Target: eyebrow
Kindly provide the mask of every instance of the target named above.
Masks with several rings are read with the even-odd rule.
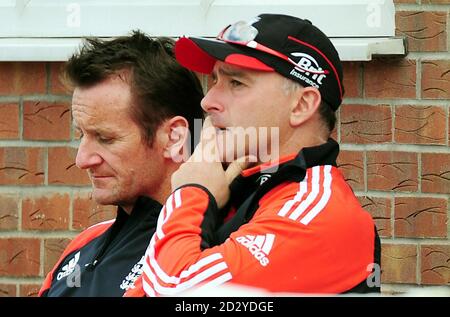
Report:
[[[221,67],[217,70],[219,71],[213,70],[213,71],[211,75],[214,77],[217,77],[217,72],[221,74],[222,75],[230,77],[236,77],[246,79],[250,79],[250,76],[244,71],[229,68]]]

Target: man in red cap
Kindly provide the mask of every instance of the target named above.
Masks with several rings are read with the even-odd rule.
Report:
[[[177,41],[175,49],[177,60],[188,69],[211,75],[212,84],[202,102],[203,109],[208,113],[200,143],[189,160],[172,176],[172,192],[160,214],[157,229],[146,252],[142,279],[139,284],[147,296],[172,295],[196,287],[211,287],[225,283],[233,283],[278,292],[312,293],[379,292],[379,283],[372,283],[380,261],[380,243],[374,223],[369,213],[364,211],[336,165],[339,146],[330,136],[335,124],[335,113],[343,99],[342,68],[338,54],[327,36],[308,21],[287,15],[263,14],[250,21],[240,21],[225,28],[216,39],[182,38]],[[237,127],[247,129],[279,128],[277,135],[259,135],[255,146],[247,142],[243,152],[237,154],[235,144],[229,146]],[[264,147],[273,144],[275,136],[279,151],[272,154],[270,164],[260,155]],[[241,171],[240,157],[256,159],[257,166]],[[236,211],[222,222],[223,211]],[[224,161],[224,156],[233,160],[228,166]],[[136,289],[127,295],[139,295]]]

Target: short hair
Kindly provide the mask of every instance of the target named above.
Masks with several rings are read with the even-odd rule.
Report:
[[[90,38],[85,40],[82,47],[68,61],[65,66],[65,78],[72,86],[87,87],[93,86],[122,70],[129,70],[131,75],[129,80],[133,101],[130,111],[131,118],[139,125],[143,138],[151,145],[158,127],[164,120],[177,115],[182,116],[188,120],[191,136],[194,136],[194,119],[203,118],[203,112],[200,105],[203,94],[202,86],[196,74],[180,65],[175,59],[173,49],[175,41],[166,37],[151,38],[140,31],[132,31],[130,36],[123,36],[110,40],[104,40],[97,38]]]
[[[336,121],[336,115],[330,105],[329,105],[322,99],[318,109],[320,116],[322,120],[325,124],[329,132],[331,133],[335,127]],[[283,87],[284,91],[288,94],[303,86],[299,83],[288,78],[284,78]]]
[[[330,105],[328,105],[326,101],[322,100],[320,105],[319,108],[319,113],[323,121],[326,125],[330,133],[334,130],[336,122],[336,114],[334,110],[332,109]]]

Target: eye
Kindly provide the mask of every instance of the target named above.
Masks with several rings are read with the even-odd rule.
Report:
[[[101,143],[105,144],[109,144],[113,143],[114,139],[110,138],[108,138],[104,137],[100,135],[98,136],[97,137],[98,141]]]
[[[113,143],[114,139],[112,138],[106,137],[99,134],[97,136],[97,140],[101,143],[105,144],[109,144]]]
[[[237,80],[233,79],[230,80],[230,85],[233,87],[238,87],[243,85],[243,83]]]

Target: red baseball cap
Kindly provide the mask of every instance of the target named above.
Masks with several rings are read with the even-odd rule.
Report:
[[[262,14],[250,21],[240,21],[227,27],[214,39],[191,37],[182,37],[175,43],[175,55],[180,64],[189,69],[201,73],[210,74],[217,60],[234,65],[260,71],[274,71],[305,86],[314,86],[320,91],[322,97],[333,110],[337,110],[342,101],[344,94],[342,66],[338,53],[328,37],[308,20],[286,15],[272,14]]]

